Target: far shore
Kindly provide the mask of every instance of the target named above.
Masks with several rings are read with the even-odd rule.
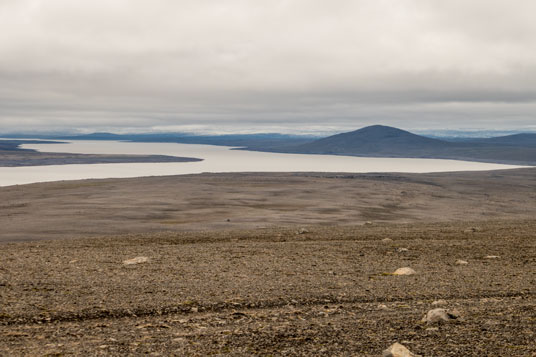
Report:
[[[0,140],[0,167],[13,167],[36,166],[84,164],[124,163],[159,163],[182,162],[197,162],[203,160],[198,158],[182,157],[163,155],[113,155],[91,154],[57,153],[42,152],[34,150],[20,148],[20,145],[27,142],[20,140]],[[60,142],[38,141],[31,141],[34,143],[58,143]]]

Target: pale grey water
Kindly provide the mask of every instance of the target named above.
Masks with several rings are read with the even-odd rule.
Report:
[[[170,143],[138,143],[107,141],[70,141],[66,144],[26,144],[22,147],[48,152],[62,152],[92,154],[123,154],[166,155],[201,158],[202,162],[176,163],[138,163],[116,164],[62,165],[19,167],[0,167],[0,186],[52,181],[103,178],[119,178],[168,175],[195,174],[206,172],[218,173],[231,172],[347,172],[351,173],[388,172],[422,173],[431,172],[476,171],[518,168],[522,166],[494,164],[452,160],[391,158],[369,158],[328,155],[310,155],[269,153],[235,150],[228,147]]]

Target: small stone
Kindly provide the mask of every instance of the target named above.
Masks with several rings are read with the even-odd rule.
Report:
[[[378,304],[378,309],[383,310],[389,310],[388,306],[384,304],[380,304],[379,306]]]
[[[388,242],[393,242],[393,240],[389,238],[385,238],[381,240],[383,241],[381,242],[390,243]]]
[[[464,260],[459,259],[457,260],[456,260],[455,264],[458,265],[467,265],[468,263],[468,262]]]
[[[479,302],[484,303],[495,303],[503,301],[501,299],[493,298],[483,298],[479,300],[481,301]]]
[[[494,255],[487,255],[489,256],[485,256],[484,259],[498,259],[501,257]]]
[[[144,256],[140,256],[130,259],[124,260],[123,263],[125,265],[131,265],[144,263],[148,262],[149,258]]]
[[[421,322],[429,324],[451,322],[459,317],[459,313],[455,312],[451,312],[445,309],[441,308],[438,308],[428,311],[421,321]]]
[[[407,248],[399,248],[398,247],[397,252],[402,253],[407,252],[410,250]]]
[[[192,313],[197,313],[199,311],[197,307],[192,307],[191,310]]]
[[[385,357],[416,357],[416,355],[414,354],[404,346],[403,345],[398,343],[395,343],[388,348],[389,349],[384,350],[382,356]]]
[[[437,327],[428,327],[430,328],[426,328],[426,331],[434,332],[439,331],[439,328]]]
[[[396,271],[391,274],[395,275],[412,275],[416,274],[416,271],[411,268],[407,267],[403,267],[396,270]]]
[[[300,228],[297,233],[299,234],[303,234],[310,233],[308,232],[310,231],[305,228]]]
[[[365,225],[369,226],[367,225],[371,225],[374,223],[371,221],[367,221],[363,224]]]
[[[433,301],[431,305],[434,306],[446,306],[448,304],[446,300],[442,299],[438,299],[440,300]]]

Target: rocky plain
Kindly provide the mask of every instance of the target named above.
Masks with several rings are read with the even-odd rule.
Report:
[[[536,356],[536,168],[488,172],[420,174],[209,174],[185,176],[57,182],[0,188],[0,355],[103,355],[252,356]]]

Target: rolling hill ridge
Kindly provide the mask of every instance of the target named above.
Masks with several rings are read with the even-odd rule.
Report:
[[[494,138],[478,139],[471,139],[455,142],[425,137],[407,131],[392,127],[380,125],[374,125],[350,132],[338,134],[306,143],[274,150],[265,150],[271,151],[306,154],[328,154],[371,157],[430,158],[450,159],[524,165],[536,165],[536,134],[518,134]]]

